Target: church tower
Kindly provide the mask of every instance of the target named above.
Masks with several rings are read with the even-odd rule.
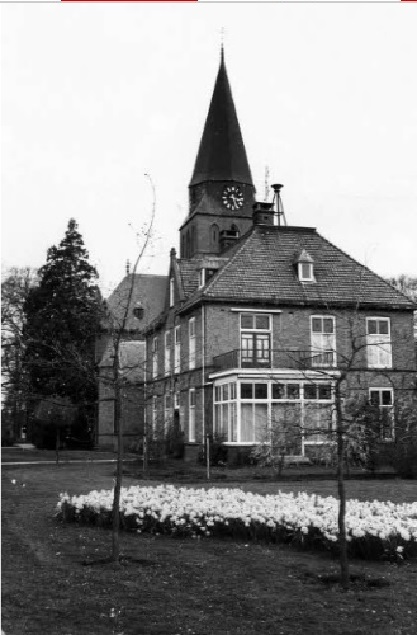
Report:
[[[189,215],[180,229],[180,258],[200,257],[206,255],[220,255],[224,249],[234,242],[252,226],[252,207],[255,200],[255,191],[225,65],[222,46],[220,64],[204,129],[195,163],[194,171],[189,186]]]

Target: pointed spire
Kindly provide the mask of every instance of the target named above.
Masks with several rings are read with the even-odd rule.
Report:
[[[228,78],[224,58],[224,46],[222,40],[220,55],[220,64],[207,117],[196,160],[193,175],[190,182],[190,186],[207,181],[231,180],[252,185],[252,179],[245,149]]]

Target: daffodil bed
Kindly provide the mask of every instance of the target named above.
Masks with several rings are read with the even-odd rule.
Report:
[[[259,495],[237,489],[212,488],[207,490],[176,487],[172,485],[122,488],[120,504],[120,520],[122,528],[128,531],[168,534],[184,537],[210,536],[277,543],[285,543],[309,549],[313,548],[326,549],[338,553],[338,500],[333,497],[310,496],[304,493],[293,494]],[[417,556],[417,502],[406,504],[396,504],[389,502],[362,502],[352,499],[347,501],[346,520],[348,547],[351,556],[369,559],[388,558],[396,561]],[[57,507],[57,517],[63,521],[107,527],[111,526],[113,495],[111,490],[93,491],[86,495],[72,496],[61,494]]]

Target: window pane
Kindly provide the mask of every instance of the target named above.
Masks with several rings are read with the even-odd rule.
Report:
[[[261,442],[265,442],[268,438],[267,419],[267,404],[255,404],[255,441]]]
[[[231,417],[230,436],[229,441],[234,442],[238,441],[237,440],[237,413],[236,404],[234,404],[236,403],[230,404],[231,413]]]
[[[330,400],[331,398],[331,385],[319,385],[318,388],[318,399],[326,399]]]
[[[215,389],[215,401],[221,401],[221,388],[220,386],[216,386]]]
[[[300,398],[300,394],[299,385],[295,384],[288,384],[287,387],[287,398],[290,399],[298,399]]]
[[[230,394],[230,398],[231,400],[235,400],[236,398],[236,383],[233,382],[229,384]]]
[[[226,384],[222,386],[223,396],[223,401],[229,400],[228,399],[228,385]]]
[[[368,320],[368,334],[376,334],[377,332],[377,321],[375,320]]]
[[[256,329],[268,329],[270,328],[269,323],[269,319],[270,321],[269,315],[256,315],[255,326]]]
[[[243,334],[241,340],[242,358],[242,362],[252,360],[253,356],[253,335]]]
[[[220,435],[221,435],[221,406],[219,405],[215,405],[214,410],[214,428],[215,434]]]
[[[222,418],[221,435],[226,439],[227,439],[228,429],[228,404],[224,404],[221,406],[222,410]]]
[[[252,404],[241,404],[241,442],[253,442],[253,408]]]
[[[390,390],[383,390],[382,393],[382,405],[391,405],[392,403],[392,394]]]
[[[324,318],[323,321],[323,332],[327,334],[333,333],[333,319],[331,318]]]
[[[370,403],[375,406],[379,406],[380,404],[380,394],[378,390],[371,390],[370,393]]]
[[[304,387],[304,399],[316,399],[317,397],[317,386],[314,384],[305,384]]]
[[[241,398],[244,399],[252,399],[253,397],[253,386],[252,384],[242,383],[241,386]]]
[[[190,402],[189,400],[190,406],[190,407],[194,407],[195,405],[195,392],[194,390],[190,390],[189,396]]]
[[[302,278],[305,279],[309,279],[312,277],[311,274],[311,266],[313,265],[306,263],[302,263],[301,268],[302,266]]]
[[[273,384],[272,387],[272,399],[285,399],[285,385],[279,384]]]
[[[255,399],[267,399],[267,384],[255,384]]]
[[[313,318],[312,321],[312,331],[315,332],[322,332],[322,319],[320,318]]]
[[[241,328],[244,329],[246,328],[251,329],[253,328],[253,315],[249,314],[249,315],[242,314],[241,317]]]
[[[379,320],[378,322],[379,330],[379,334],[383,334],[386,335],[389,333],[389,329],[388,320]]]

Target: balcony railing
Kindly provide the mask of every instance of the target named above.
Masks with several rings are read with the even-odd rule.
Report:
[[[332,350],[318,353],[310,351],[271,349],[267,349],[255,351],[240,349],[235,349],[213,358],[213,368],[214,372],[219,372],[234,369],[243,369],[247,368],[254,369],[287,369],[296,370],[336,368],[335,355]]]

